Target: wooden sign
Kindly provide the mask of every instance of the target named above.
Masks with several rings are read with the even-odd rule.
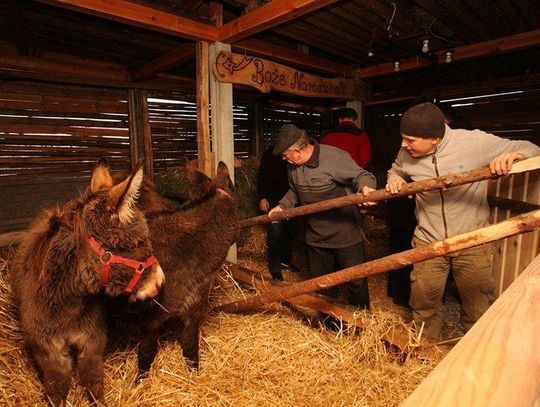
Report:
[[[305,73],[278,63],[259,58],[228,52],[220,52],[216,57],[213,68],[216,79],[221,82],[248,85],[256,88],[265,93],[274,90],[285,93],[311,97],[334,98],[367,101],[371,94],[371,86],[361,80],[340,78],[328,79]]]

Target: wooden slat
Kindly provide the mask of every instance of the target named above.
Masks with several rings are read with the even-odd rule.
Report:
[[[540,318],[538,318],[538,300],[540,296],[540,258],[536,258],[519,279],[494,303],[456,346],[438,365],[403,404],[404,407],[430,406],[533,406],[538,402],[540,369],[538,361],[538,350],[540,346]]]
[[[220,42],[229,43],[243,39],[265,30],[270,29],[284,23],[300,17],[336,2],[336,0],[274,0],[218,28],[218,37]]]
[[[40,2],[70,9],[107,18],[112,20],[124,22],[137,26],[151,29],[185,38],[212,42],[218,40],[218,33],[216,27],[210,25],[197,22],[190,19],[164,12],[160,10],[123,0],[112,0],[95,2],[95,0],[39,0]]]
[[[452,56],[454,62],[489,56],[534,47],[540,45],[540,30],[528,31],[530,32],[521,33],[510,36],[463,46],[456,47]],[[394,73],[393,62],[370,66],[363,68],[359,75],[360,78],[367,78]],[[414,70],[432,66],[434,63],[427,59],[416,57],[401,60],[400,66],[400,72]],[[436,63],[441,65],[445,63],[445,51],[436,53]]]
[[[143,81],[152,78],[158,73],[164,72],[182,65],[194,59],[195,57],[195,44],[190,42],[190,43],[183,44],[178,47],[137,69],[131,72],[131,79],[134,81]]]

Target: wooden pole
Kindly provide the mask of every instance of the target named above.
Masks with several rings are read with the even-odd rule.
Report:
[[[539,356],[540,340],[540,257],[539,255],[486,312],[462,339],[403,403],[402,407],[429,406],[530,406],[537,405],[540,392],[540,361]]]
[[[540,209],[533,212],[521,215],[500,223],[462,234],[430,244],[354,266],[326,275],[303,281],[281,289],[274,289],[269,292],[246,299],[230,303],[217,307],[218,311],[233,312],[242,312],[251,310],[273,302],[284,300],[304,294],[317,291],[373,275],[397,269],[409,265],[497,240],[531,231],[540,228]]]
[[[347,206],[355,205],[370,201],[376,202],[405,196],[417,193],[440,189],[446,189],[452,187],[489,179],[495,179],[500,176],[491,174],[488,167],[484,167],[469,171],[405,184],[400,192],[396,194],[392,194],[382,189],[376,190],[366,197],[361,194],[356,194],[327,200],[311,204],[288,209],[274,214],[270,217],[263,215],[243,220],[240,223],[240,227],[247,227],[302,216],[334,209]],[[508,175],[533,170],[540,168],[540,156],[531,158],[514,163],[511,171]]]
[[[198,156],[198,168],[209,177],[213,177],[212,166],[209,115],[209,48],[208,43],[199,41],[196,44],[197,98],[197,134]]]

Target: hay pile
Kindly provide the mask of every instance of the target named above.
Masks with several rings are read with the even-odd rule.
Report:
[[[403,363],[400,358],[387,352],[380,340],[383,333],[400,320],[393,314],[380,312],[360,315],[367,328],[362,335],[335,334],[309,327],[286,308],[275,304],[264,314],[247,315],[211,314],[204,319],[201,336],[201,367],[198,373],[190,371],[183,360],[179,345],[172,339],[162,339],[160,351],[148,378],[136,385],[136,325],[128,320],[120,321],[124,326],[118,331],[112,333],[105,363],[105,379],[106,401],[109,406],[352,406],[393,406],[405,399],[434,366],[436,361],[428,362],[410,358]],[[5,259],[0,262],[0,397],[3,405],[14,406],[45,405],[40,384],[23,348],[22,335],[18,330],[12,298],[5,279],[10,270]],[[212,304],[235,300],[249,294],[234,283],[224,270],[216,281],[208,298]],[[87,405],[83,389],[74,385],[69,396],[70,405]]]

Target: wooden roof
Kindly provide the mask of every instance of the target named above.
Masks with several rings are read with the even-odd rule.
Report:
[[[225,0],[218,2],[195,0],[110,0],[106,2],[95,0],[7,0],[0,3],[0,75],[13,75],[19,70],[32,71],[32,66],[66,60],[58,56],[63,54],[92,61],[89,65],[96,67],[101,63],[111,64],[120,71],[125,70],[122,77],[125,82],[168,82],[189,86],[189,79],[194,78],[195,40],[230,42],[236,51],[259,55],[326,76],[357,76],[372,84],[379,98],[417,93],[421,90],[506,79],[509,85],[517,80],[526,85],[529,77],[536,85],[540,71],[540,9],[536,0],[298,0],[276,0],[269,2],[250,0]],[[429,53],[421,52],[422,43],[429,39]],[[453,60],[449,63],[444,62],[448,50]],[[398,72],[394,72],[396,60],[400,62]]]

